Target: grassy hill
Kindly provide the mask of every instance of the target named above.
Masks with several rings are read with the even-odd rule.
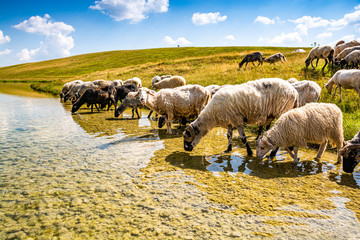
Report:
[[[308,53],[294,53],[295,48],[255,47],[188,47],[186,48],[168,48],[104,52],[87,54],[52,60],[18,65],[0,68],[0,81],[7,82],[31,82],[34,89],[49,92],[58,95],[64,83],[76,79],[87,81],[99,79],[113,80],[118,79],[125,80],[136,76],[142,80],[144,86],[150,87],[153,76],[167,74],[184,76],[188,84],[200,84],[204,86],[212,84],[237,84],[260,78],[277,77],[285,79],[293,77],[299,80],[307,79],[315,81],[322,87],[335,72],[327,69],[320,71],[324,63],[321,59],[319,65],[314,71],[311,67],[306,70],[304,62]],[[333,100],[324,88],[320,101],[336,103],[344,112],[344,126],[346,138],[350,138],[358,131],[360,124],[359,111],[360,107],[359,98],[354,90],[343,90],[343,102],[339,103],[336,96]],[[255,51],[261,51],[265,57],[281,51],[289,61],[283,64],[279,63],[272,65],[265,63],[259,67],[254,67],[250,64],[238,72],[238,64],[245,55]]]

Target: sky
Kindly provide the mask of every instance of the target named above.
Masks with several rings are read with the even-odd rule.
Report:
[[[314,43],[322,45],[334,45],[339,40],[360,40],[360,1],[346,0],[297,0],[293,1],[247,0],[136,0],[66,0],[58,1],[54,0],[12,1],[0,0],[0,67],[65,57],[88,53],[107,51],[172,47],[249,46],[270,46],[311,47]]]

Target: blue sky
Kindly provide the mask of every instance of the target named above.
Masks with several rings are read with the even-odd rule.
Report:
[[[348,41],[355,39],[360,40],[360,2],[348,0],[326,0],[269,1],[265,0],[252,1],[230,0],[198,0],[194,1],[186,0],[102,0],[94,1],[90,0],[58,1],[41,0],[29,1],[8,1],[2,0],[0,4],[0,67],[17,64],[51,59],[87,53],[116,50],[155,48],[182,46],[277,46],[310,47],[313,42],[323,45],[333,44],[341,39]]]

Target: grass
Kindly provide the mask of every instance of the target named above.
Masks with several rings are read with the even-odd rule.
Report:
[[[238,84],[257,79],[275,77],[286,79],[293,77],[299,80],[307,79],[315,81],[322,87],[334,73],[327,68],[322,72],[321,67],[325,64],[321,61],[316,69],[306,68],[304,63],[307,53],[292,53],[296,48],[254,47],[189,47],[187,48],[170,48],[104,52],[87,54],[41,62],[24,64],[0,68],[0,81],[7,82],[32,82],[31,87],[36,90],[48,92],[55,95],[59,94],[64,83],[76,79],[87,81],[98,79],[114,80],[119,79],[125,80],[137,76],[142,80],[144,86],[150,87],[152,78],[156,75],[180,75],[184,77],[188,84],[200,84],[204,86],[212,84]],[[358,130],[360,125],[359,114],[360,105],[358,95],[352,90],[343,90],[343,102],[338,102],[339,96],[332,98],[324,88],[320,101],[334,103],[340,107],[344,114],[344,131],[346,139],[350,139]],[[255,67],[251,64],[238,71],[238,64],[245,55],[254,51],[261,51],[265,57],[281,51],[288,60],[285,64],[278,63],[272,65],[265,63],[259,67]]]

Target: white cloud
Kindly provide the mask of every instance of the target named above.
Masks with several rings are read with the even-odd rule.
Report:
[[[43,18],[39,16],[33,16],[19,24],[14,26],[17,29],[27,32],[27,33],[38,34],[45,36],[45,40],[40,42],[40,48],[30,50],[26,48],[17,54],[18,58],[22,61],[41,60],[46,58],[70,56],[70,51],[74,46],[74,41],[72,37],[68,35],[76,30],[70,25],[66,24],[62,22],[55,22],[51,21],[51,17],[46,13]]]
[[[11,53],[11,50],[7,49],[5,50],[0,52],[0,56],[2,56],[7,55]]]
[[[334,35],[330,32],[323,32],[325,33],[318,34],[316,37],[316,38],[321,39],[332,37]]]
[[[167,12],[169,5],[169,0],[101,0],[99,1],[95,1],[95,5],[90,6],[90,9],[99,10],[103,12],[104,14],[108,15],[116,21],[130,20],[130,23],[137,23],[144,19],[148,17],[147,15],[152,12],[159,13]]]
[[[0,44],[2,44],[7,43],[11,41],[10,37],[6,35],[5,34],[5,37],[3,33],[1,29],[0,32]]]
[[[285,43],[291,43],[295,42],[300,43],[302,42],[302,37],[301,39],[300,33],[296,32],[292,32],[294,33],[286,33],[288,34],[283,33],[280,35],[276,36],[272,38],[265,38],[261,37],[260,36],[259,41],[269,43],[267,44],[272,44],[277,45]]]
[[[174,45],[187,46],[193,44],[185,38],[183,37],[181,37],[176,40],[175,40],[168,36],[165,36],[163,40],[166,44],[170,45]]]
[[[338,20],[332,20],[330,25],[332,29],[337,30],[337,29],[341,29],[349,25],[357,24],[360,23],[360,10],[356,10],[356,11],[352,13],[346,14],[345,13],[344,17]],[[356,7],[354,8],[356,9]]]
[[[221,16],[219,12],[214,13],[210,12],[211,13],[194,13],[192,17],[192,23],[196,25],[215,24],[219,22],[225,21],[227,18],[227,16]]]
[[[303,17],[293,20],[287,20],[290,22],[296,23],[297,25],[295,29],[300,33],[304,35],[307,35],[308,33],[308,29],[321,27],[325,27],[329,25],[330,23],[330,21],[325,19],[323,19],[320,17],[303,16]]]
[[[354,7],[355,10],[359,10],[360,8],[360,4]]]
[[[224,39],[231,40],[235,40],[235,37],[232,35],[228,35],[224,37],[226,38]]]
[[[328,43],[328,45],[335,46],[338,41],[343,40],[346,42],[347,42],[351,41],[355,39],[356,40],[360,41],[359,37],[358,39],[356,39],[356,38],[354,34],[349,34],[351,35],[346,35],[340,38],[335,41]]]
[[[270,24],[275,24],[275,20],[262,16],[258,16],[254,21],[255,23],[257,22],[262,23],[267,25]]]

